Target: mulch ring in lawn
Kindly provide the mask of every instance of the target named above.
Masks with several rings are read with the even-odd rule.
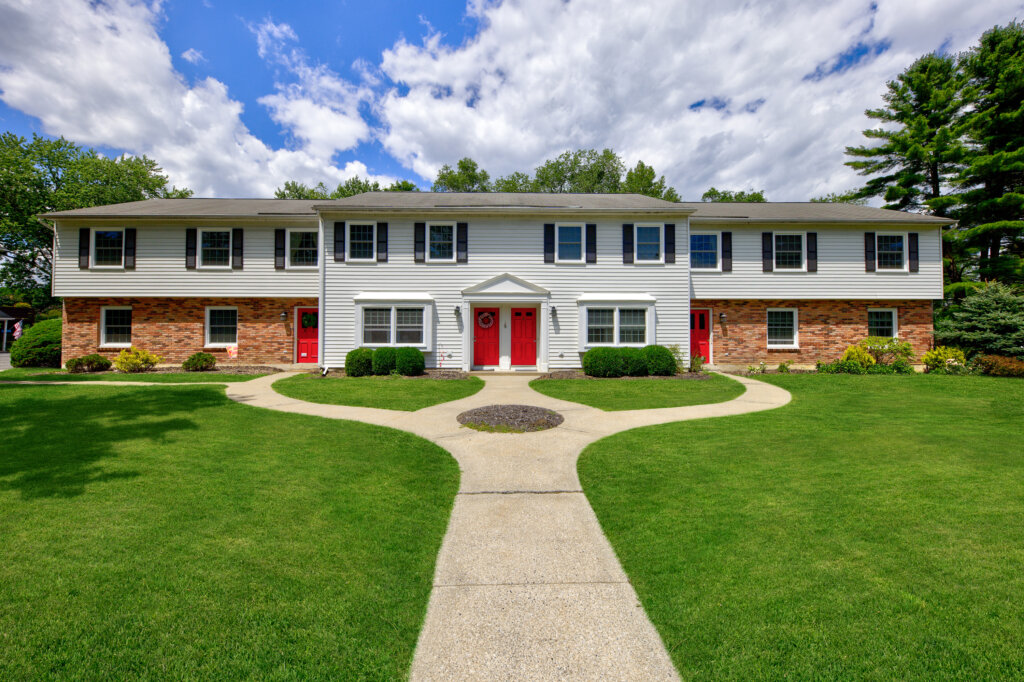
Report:
[[[556,427],[564,421],[564,416],[552,410],[535,406],[510,404],[512,405],[491,405],[473,409],[462,413],[457,416],[459,423],[477,430],[510,433],[518,433],[544,430]]]
[[[705,373],[689,372],[666,376],[619,377],[609,378],[588,376],[579,370],[561,370],[554,371],[540,377],[542,379],[581,379],[607,381],[636,380],[706,380],[710,378],[710,375]]]

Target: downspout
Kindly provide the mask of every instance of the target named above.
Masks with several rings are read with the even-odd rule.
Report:
[[[326,359],[325,311],[324,307],[325,293],[325,273],[326,259],[325,255],[326,245],[324,223],[322,215],[318,213],[318,238],[320,246],[318,250],[318,302],[317,311],[318,319],[318,349],[322,374],[326,375],[329,369]]]

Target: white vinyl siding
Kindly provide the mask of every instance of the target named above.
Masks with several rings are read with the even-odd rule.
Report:
[[[100,346],[108,348],[126,348],[132,345],[132,308],[128,306],[105,306],[101,308],[100,331]]]
[[[206,307],[205,342],[205,347],[224,347],[237,345],[237,334],[238,318],[237,309],[233,307]]]
[[[794,349],[799,348],[798,325],[798,309],[788,309],[768,308],[767,313],[767,348],[772,349]]]

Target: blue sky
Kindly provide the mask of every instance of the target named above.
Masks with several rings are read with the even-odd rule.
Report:
[[[1024,2],[1001,0],[863,0],[685,3],[674,0],[541,0],[445,2],[228,2],[224,0],[48,0],[45,14],[33,0],[0,0],[0,126],[19,134],[63,135],[107,153],[147,154],[160,162],[173,181],[206,196],[268,196],[287,179],[335,184],[355,174],[385,181],[409,178],[426,190],[440,165],[471,155],[495,176],[533,167],[567,149],[612,147],[631,165],[641,159],[653,165],[687,198],[696,198],[709,186],[765,189],[774,200],[799,200],[856,186],[861,180],[843,165],[843,147],[863,143],[864,109],[878,105],[885,84],[924,52],[965,50],[986,28],[1024,15]]]

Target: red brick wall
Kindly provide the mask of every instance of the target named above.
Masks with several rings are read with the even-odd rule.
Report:
[[[764,361],[772,368],[782,361],[792,360],[795,367],[813,367],[817,361],[828,362],[839,358],[845,349],[868,335],[868,308],[897,308],[898,338],[912,343],[916,364],[933,343],[932,304],[930,300],[874,301],[858,300],[718,300],[696,299],[691,301],[691,308],[711,308],[713,362],[717,366],[746,366]],[[767,349],[767,308],[796,308],[798,312],[798,331],[799,349]],[[726,323],[722,325],[719,314],[726,313]]]
[[[96,352],[111,358],[116,357],[120,349],[100,349],[100,311],[103,306],[132,306],[132,342],[134,346],[162,355],[165,363],[178,364],[195,352],[204,350],[216,356],[220,364],[278,364],[294,362],[294,310],[296,306],[317,308],[317,299],[281,298],[65,298],[63,310],[63,360]],[[205,348],[205,306],[235,306],[238,311],[238,358],[228,361],[225,348]],[[288,312],[288,321],[283,323],[280,319],[280,312]]]

